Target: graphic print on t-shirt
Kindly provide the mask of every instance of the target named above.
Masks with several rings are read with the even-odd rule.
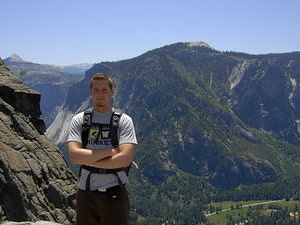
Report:
[[[92,123],[89,133],[88,140],[88,144],[95,145],[111,145],[110,132],[110,125],[108,124],[106,124]]]

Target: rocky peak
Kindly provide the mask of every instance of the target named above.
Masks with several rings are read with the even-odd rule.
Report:
[[[206,43],[202,41],[199,41],[195,42],[188,42],[185,44],[189,47],[205,47],[210,49],[215,50],[215,49],[211,47],[211,46]]]
[[[74,175],[68,168],[64,159],[58,148],[43,134],[44,130],[44,123],[39,117],[40,113],[39,104],[40,95],[37,91],[32,90],[10,72],[0,59],[0,150],[0,189],[1,193],[0,198],[0,223],[5,220],[12,221],[39,221],[41,220],[57,222],[63,224],[74,224],[75,216],[75,196],[76,180]]]
[[[0,84],[0,98],[8,104],[12,106],[15,110],[27,116],[32,123],[35,127],[41,134],[45,132],[45,126],[44,122],[40,118],[41,112],[39,102],[40,104],[40,93],[31,89],[27,86],[19,79],[15,76],[13,76],[8,68],[4,66],[2,59],[0,62],[0,77],[1,75]]]
[[[28,62],[24,60],[21,58],[21,57],[14,53],[15,54],[13,54],[6,59],[7,60],[11,61],[12,62]]]

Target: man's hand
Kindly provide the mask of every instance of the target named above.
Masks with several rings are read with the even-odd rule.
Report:
[[[115,148],[113,148],[112,151],[112,156],[113,156],[119,153],[120,151],[119,152],[119,147]]]

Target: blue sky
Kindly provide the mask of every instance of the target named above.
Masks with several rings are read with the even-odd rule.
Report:
[[[0,48],[0,57],[5,58],[14,53],[31,62],[47,64],[67,65],[81,63],[94,63],[104,61],[112,61],[132,58],[142,54],[147,51],[177,42],[186,42],[203,41],[220,51],[236,51],[254,54],[275,53],[300,51],[300,0],[126,0],[30,0],[0,0],[1,11],[0,16],[1,23]]]

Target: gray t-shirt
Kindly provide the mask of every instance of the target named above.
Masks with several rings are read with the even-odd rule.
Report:
[[[104,113],[93,111],[92,119],[92,123],[88,139],[87,149],[99,150],[111,147],[111,141],[109,135],[109,128],[112,110]],[[119,124],[119,144],[130,143],[137,144],[137,141],[134,126],[132,120],[127,114],[123,113],[120,119]],[[92,174],[90,180],[90,189],[92,190],[108,188],[114,186],[118,185],[118,178],[113,174]],[[81,112],[73,117],[71,123],[67,142],[73,141],[77,142],[82,143],[81,137],[84,112]],[[79,183],[79,189],[85,190],[86,185],[86,181],[89,171],[82,169],[80,178]],[[129,182],[125,172],[121,170],[118,174],[122,182],[128,184]]]

